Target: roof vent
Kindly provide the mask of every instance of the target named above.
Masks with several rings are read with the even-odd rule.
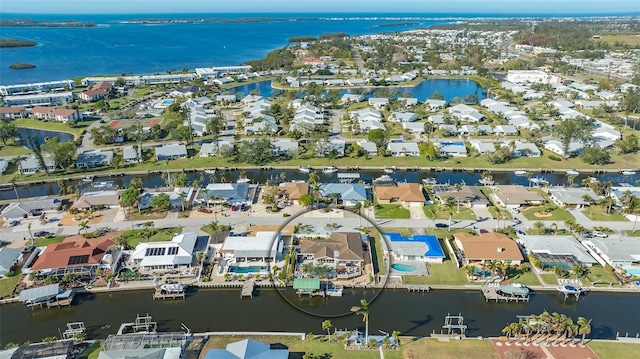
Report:
[[[497,252],[499,253],[504,251],[505,249],[501,247],[497,247]]]

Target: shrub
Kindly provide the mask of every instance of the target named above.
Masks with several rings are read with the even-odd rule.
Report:
[[[556,161],[560,161],[563,160],[559,157],[554,155],[550,155],[547,157],[551,160]]]

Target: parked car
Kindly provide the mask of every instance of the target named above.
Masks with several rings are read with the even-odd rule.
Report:
[[[608,238],[608,235],[605,233],[601,231],[592,231],[591,235],[595,237],[606,238]]]
[[[20,224],[20,221],[15,220],[12,220],[9,222],[9,226],[16,226]]]
[[[524,231],[520,230],[515,230],[515,233],[518,235],[526,235],[526,233]]]
[[[516,214],[520,213],[520,210],[514,207],[511,208],[512,213]]]
[[[448,224],[444,223],[436,223],[435,226],[437,228],[448,228]]]
[[[38,231],[34,233],[34,237],[48,237],[53,236],[53,233],[46,231]]]

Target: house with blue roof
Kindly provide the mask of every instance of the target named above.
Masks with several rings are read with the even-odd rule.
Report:
[[[320,185],[319,194],[324,197],[332,199],[335,192],[338,196],[339,201],[342,201],[343,205],[348,206],[354,206],[358,201],[363,205],[365,200],[369,199],[368,191],[363,184],[325,183]]]
[[[386,240],[388,247],[387,251],[393,261],[419,261],[433,263],[442,263],[445,258],[444,252],[436,236],[432,235],[415,235],[407,237],[395,232],[381,233]]]
[[[289,356],[289,349],[272,349],[270,344],[268,344],[249,339],[245,339],[240,341],[228,344],[225,349],[211,349],[205,354],[205,359],[287,359]]]

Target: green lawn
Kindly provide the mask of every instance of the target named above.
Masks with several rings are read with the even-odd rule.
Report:
[[[608,341],[607,342],[601,341],[593,341],[588,343],[588,346],[595,352],[599,359],[633,359],[637,358],[640,351],[640,344],[628,343],[624,343]]]
[[[509,267],[506,273],[510,281],[519,283],[524,285],[531,286],[537,286],[541,285],[529,263],[525,263],[517,267]]]
[[[404,208],[400,205],[394,204],[377,204],[374,206],[375,216],[377,218],[402,219],[410,219],[410,212],[408,209]]]
[[[640,229],[634,231],[630,230],[623,231],[625,232],[627,236],[633,236],[635,237],[640,236]]]
[[[443,210],[439,208],[437,204],[423,206],[423,210],[428,219],[434,219],[434,211],[435,213],[435,219],[449,219],[449,213],[447,210]],[[454,206],[452,213],[452,220],[475,220],[476,218],[474,212],[470,209],[460,205],[460,212],[457,211],[457,206]]]
[[[554,285],[558,283],[557,276],[553,273],[547,272],[543,272],[545,273],[540,274],[541,277],[544,282],[549,285]]]
[[[618,281],[614,276],[603,267],[599,265],[595,265],[589,268],[589,272],[586,278],[582,278],[583,283],[586,282],[585,284],[589,285],[600,286],[605,286],[609,288],[610,284],[617,285]]]
[[[24,119],[18,119],[13,121],[16,127],[31,128],[71,133],[77,138],[84,132],[85,128],[89,126],[93,122],[89,121],[79,122],[73,128],[68,125],[61,122],[53,121],[44,121],[36,119],[30,118]]]
[[[627,221],[627,219],[618,212],[613,209],[610,214],[605,214],[602,206],[590,206],[589,208],[582,210],[582,213],[590,219],[594,221]]]
[[[429,276],[420,276],[410,275],[402,276],[403,282],[404,284],[415,285],[423,284],[440,285],[462,285],[469,284],[467,277],[463,270],[459,268],[456,268],[454,262],[450,260],[446,260],[440,264],[427,264]]]
[[[150,228],[154,233],[149,240],[150,242],[161,241],[167,241],[172,239],[175,233],[181,233],[182,229],[179,227],[172,227],[168,228]],[[135,248],[142,239],[140,235],[145,229],[133,229],[125,231],[122,235],[127,239],[127,243],[130,248]]]
[[[34,238],[34,246],[37,247],[41,247],[51,245],[49,244],[59,243],[63,241],[65,237],[63,234],[62,236],[44,237]]]
[[[17,284],[21,277],[21,273],[20,275],[16,275],[9,277],[5,277],[1,279],[0,280],[0,298],[9,297],[12,293]]]
[[[545,205],[539,206],[532,206],[522,211],[522,213],[528,220],[539,221],[557,221],[576,220],[569,212],[562,208],[556,206],[550,203],[546,203]]]
[[[380,359],[380,352],[376,350],[345,350],[341,341],[337,343],[330,343],[321,338],[302,340],[298,337],[280,336],[211,336],[201,351],[200,359],[203,359],[209,349],[220,348],[225,348],[227,344],[244,339],[252,339],[271,344],[283,345],[289,349],[290,358],[301,358],[307,352],[312,354],[314,358],[351,359]],[[385,359],[423,358],[425,353],[429,353],[428,358],[435,359],[473,358],[494,359],[499,358],[490,341],[473,339],[444,342],[429,338],[423,338],[416,340],[400,337],[400,350],[384,350]],[[320,333],[322,319],[319,317],[317,333]]]
[[[384,260],[384,250],[382,246],[382,242],[381,235],[375,234],[373,236],[374,240],[372,243],[373,245],[371,249],[373,254],[376,254],[374,259],[377,263],[378,271],[379,274],[384,275],[386,274],[386,268]]]
[[[0,157],[12,157],[20,155],[28,155],[32,152],[22,145],[14,144],[9,140],[7,145],[0,144]],[[8,168],[5,172],[9,173],[17,171],[17,167],[12,168]]]
[[[506,209],[501,211],[501,215],[502,216],[498,217],[498,211],[496,207],[495,206],[492,206],[488,207],[488,210],[494,218],[498,218],[508,220],[512,220],[513,218],[510,212],[507,210]]]

